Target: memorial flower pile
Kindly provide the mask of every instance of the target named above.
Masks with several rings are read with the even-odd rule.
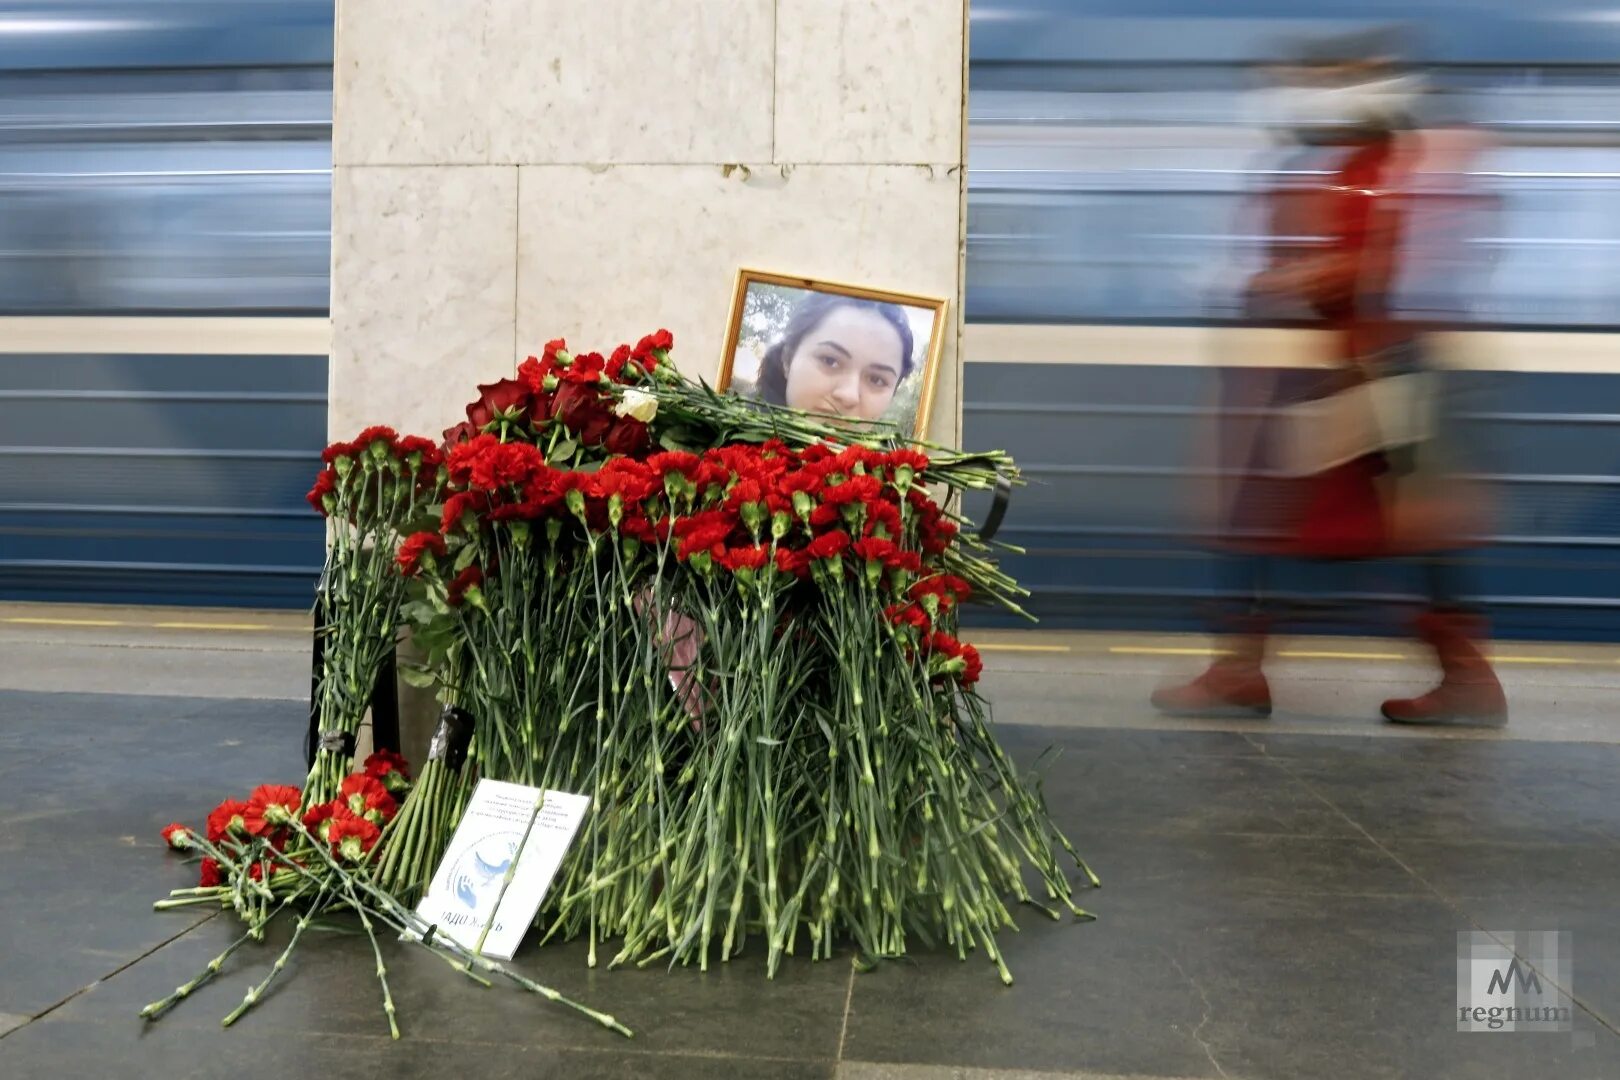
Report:
[[[334,525],[319,597],[329,624],[321,699],[323,751],[303,790],[263,787],[244,804],[224,803],[202,836],[181,830],[179,847],[202,856],[204,882],[165,903],[223,902],[248,921],[247,941],[283,910],[296,916],[294,941],[313,913],[343,908],[412,937],[472,976],[497,974],[559,1001],[557,994],[433,933],[413,915],[479,777],[589,795],[591,809],[537,919],[537,940],[586,938],[590,964],[708,964],[754,954],[768,976],[800,949],[822,960],[849,946],[862,965],[903,955],[917,944],[983,954],[1011,982],[996,941],[1016,905],[1083,916],[1063,861],[1070,857],[1089,886],[1097,880],[1049,818],[1038,787],[1000,749],[977,685],[982,661],[958,631],[962,604],[983,601],[1016,611],[1020,590],[950,508],[957,493],[1017,475],[1005,454],[962,454],[722,396],[674,371],[664,331],[602,357],[553,342],[510,377],[484,386],[440,447],[377,428],[333,449],[311,499]],[[394,755],[375,755],[351,774],[353,734],[384,656],[403,627],[424,659],[402,673],[436,692],[446,708],[419,776]],[[395,1022],[380,950],[377,965],[391,1028]],[[611,1027],[613,1017],[565,1001]]]

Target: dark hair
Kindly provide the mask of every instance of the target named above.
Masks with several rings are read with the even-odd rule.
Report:
[[[775,405],[786,405],[787,366],[803,339],[838,307],[851,307],[874,311],[894,327],[900,338],[901,350],[901,381],[909,375],[913,366],[912,355],[914,340],[909,322],[903,310],[895,304],[829,293],[810,293],[794,308],[781,338],[767,350],[761,363],[754,393],[763,401]]]

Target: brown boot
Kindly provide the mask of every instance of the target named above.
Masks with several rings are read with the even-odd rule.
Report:
[[[1442,681],[1436,688],[1416,698],[1388,700],[1382,704],[1382,713],[1389,722],[1411,724],[1467,724],[1499,727],[1507,722],[1507,704],[1500,683],[1478,645],[1485,637],[1485,620],[1464,614],[1430,611],[1418,617],[1416,626],[1419,637],[1435,650],[1442,672]]]
[[[1162,688],[1154,692],[1150,699],[1153,706],[1164,715],[1180,717],[1232,718],[1269,717],[1272,708],[1269,686],[1262,670],[1266,637],[1262,634],[1248,634],[1229,639],[1234,648],[1232,654],[1218,658],[1201,675],[1182,685]]]

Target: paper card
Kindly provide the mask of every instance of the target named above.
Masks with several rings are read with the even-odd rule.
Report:
[[[495,959],[511,959],[538,911],[590,805],[590,797],[562,792],[538,788],[481,778],[417,912],[422,919],[467,948],[475,948],[488,925],[481,953]],[[503,896],[501,888],[515,857],[517,866]]]

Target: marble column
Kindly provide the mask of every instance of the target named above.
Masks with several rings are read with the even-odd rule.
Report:
[[[602,351],[663,326],[676,334],[675,360],[686,373],[715,377],[736,269],[745,266],[951,298],[952,308],[930,435],[945,444],[959,439],[961,305],[964,245],[966,0],[338,0],[336,38],[330,430],[338,438],[376,422],[431,436],[455,422],[477,383],[498,379],[552,336]],[[404,692],[406,752],[419,756],[432,704]]]
[[[451,423],[476,383],[496,379],[552,336],[602,351],[663,325],[674,331],[682,370],[714,377],[735,271],[744,265],[952,298],[953,315],[935,407],[934,438],[952,443],[958,434],[966,0],[338,0],[335,75],[331,431],[340,436],[377,421],[432,435]]]

